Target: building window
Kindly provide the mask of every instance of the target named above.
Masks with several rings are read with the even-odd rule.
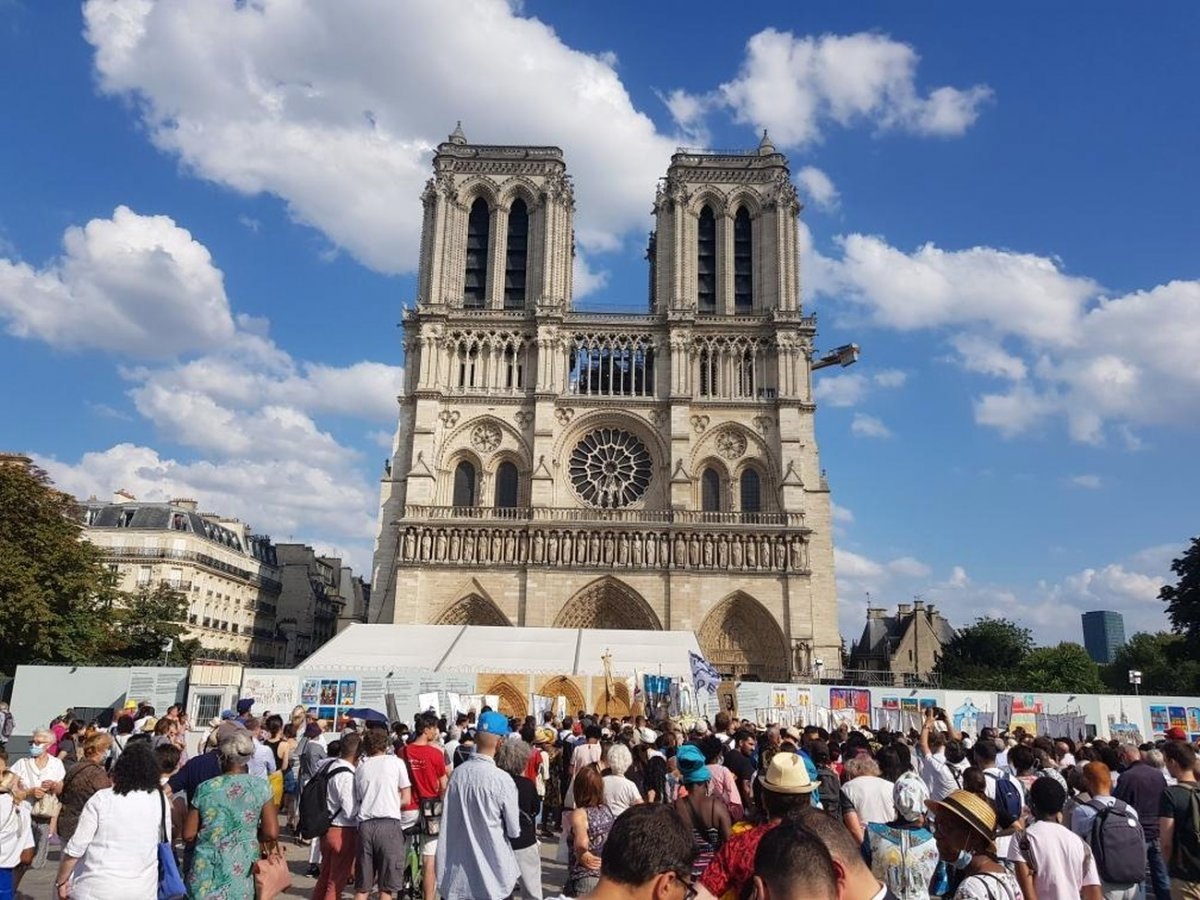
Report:
[[[523,199],[517,199],[512,205],[508,216],[507,245],[505,263],[505,282],[504,305],[506,309],[523,309],[526,302],[526,275],[529,219],[526,205]]]
[[[498,508],[511,509],[518,507],[519,487],[519,479],[517,467],[511,462],[505,461],[497,467],[495,479],[495,493],[494,506]]]
[[[736,213],[734,221],[734,300],[735,312],[742,313],[751,311],[753,306],[752,250],[752,227],[749,212],[742,206]]]
[[[206,722],[218,716],[220,712],[223,699],[221,693],[203,693],[196,696],[194,722]]]
[[[458,383],[458,388],[469,388],[476,387],[477,367],[479,360],[479,353],[478,348],[475,344],[468,345],[461,342],[458,349],[459,368]]]
[[[737,369],[737,388],[739,397],[750,398],[755,397],[755,354],[753,349],[747,348],[739,356],[736,363]]]
[[[508,344],[504,350],[505,372],[505,387],[510,390],[518,390],[523,388],[523,348],[519,350]]]
[[[721,488],[721,481],[720,476],[714,468],[707,468],[702,472],[701,483],[701,504],[703,512],[719,512],[721,508],[720,498]]]
[[[473,204],[469,213],[465,271],[464,306],[470,308],[480,308],[485,305],[488,262],[490,215],[487,203],[481,198],[477,198]]]
[[[138,586],[145,586],[150,583],[152,576],[152,567],[148,566],[139,566],[137,574],[136,582]]]
[[[700,212],[698,227],[697,274],[698,292],[698,311],[703,312],[716,312],[716,223],[712,209],[706,204]]]
[[[719,375],[718,356],[710,347],[703,347],[699,353],[699,392],[702,397],[718,396]]]
[[[759,473],[752,468],[748,468],[740,475],[740,508],[743,513],[755,514],[761,512],[761,481]]]
[[[650,336],[622,334],[576,334],[569,361],[568,385],[573,394],[634,397],[652,397],[656,394],[655,373],[655,352]]]
[[[454,475],[453,494],[453,507],[474,507],[476,503],[475,495],[476,489],[476,470],[473,464],[464,460],[457,465]]]

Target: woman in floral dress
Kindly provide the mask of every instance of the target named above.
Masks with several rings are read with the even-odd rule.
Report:
[[[275,842],[278,838],[278,819],[268,780],[247,774],[247,766],[255,750],[250,733],[242,731],[221,740],[218,749],[224,773],[201,784],[197,790],[184,829],[184,840],[195,842],[193,863],[188,879],[189,897],[201,900],[253,900],[255,894],[252,866],[260,858],[260,842]]]

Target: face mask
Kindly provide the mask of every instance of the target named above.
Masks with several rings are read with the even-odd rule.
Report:
[[[963,849],[953,864],[956,870],[964,870],[969,866],[973,859],[973,855],[965,849]]]
[[[32,758],[36,758],[42,756],[46,751],[46,746],[38,744],[32,744],[29,748],[29,756]]]

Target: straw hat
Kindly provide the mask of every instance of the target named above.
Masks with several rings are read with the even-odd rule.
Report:
[[[778,752],[773,756],[761,781],[763,788],[777,794],[802,794],[814,792],[818,787],[810,779],[805,762],[799,754],[787,752]]]
[[[534,744],[551,744],[555,743],[557,739],[557,735],[554,729],[549,727],[544,727],[536,729]]]
[[[959,790],[950,794],[943,801],[927,800],[926,807],[936,815],[950,814],[956,817],[985,838],[990,845],[994,845],[996,834],[996,814],[990,803],[976,794],[968,791]]]

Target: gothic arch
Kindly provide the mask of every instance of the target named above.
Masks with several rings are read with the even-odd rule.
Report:
[[[588,628],[662,630],[662,626],[654,611],[640,594],[619,580],[607,575],[590,583],[575,594],[562,608],[555,619],[554,627],[565,628]]]
[[[512,176],[500,184],[498,189],[499,197],[499,203],[506,209],[510,209],[513,202],[519,198],[525,201],[532,223],[536,212],[540,212],[539,190],[532,180],[524,176]]]
[[[508,716],[512,717],[523,718],[528,712],[526,700],[524,694],[514,687],[507,679],[501,678],[494,682],[484,693],[499,696],[499,711]]]
[[[706,185],[699,187],[689,201],[687,208],[693,217],[698,218],[704,206],[708,205],[712,211],[715,218],[719,219],[724,216],[728,207],[726,197],[713,187]]]
[[[698,472],[707,460],[726,459],[723,465],[730,478],[735,481],[742,468],[749,464],[755,465],[763,475],[764,483],[773,485],[779,480],[771,449],[763,438],[752,430],[734,422],[717,422],[707,429],[694,446],[689,458],[687,467],[689,471]],[[746,448],[741,454],[730,461],[721,451],[719,440],[723,433],[733,433],[745,440]]]
[[[443,443],[442,456],[448,460],[447,467],[461,455],[465,455],[483,471],[493,471],[499,461],[492,458],[495,453],[507,452],[507,458],[517,463],[519,469],[523,470],[529,467],[528,445],[521,433],[509,423],[493,415],[485,414],[468,419],[449,434]],[[479,451],[473,442],[475,429],[480,426],[487,426],[487,430],[497,429],[501,436],[500,444],[490,450]],[[490,462],[484,466],[485,457]]]
[[[567,714],[574,717],[580,709],[586,709],[587,705],[582,692],[576,683],[571,679],[565,676],[556,676],[544,684],[540,692],[542,696],[556,698],[560,695],[565,696]]]
[[[476,593],[472,593],[451,604],[438,615],[433,624],[442,625],[463,625],[508,626],[512,624],[506,615],[491,600]]]
[[[704,655],[720,672],[740,678],[750,675],[765,681],[787,681],[789,655],[784,634],[773,616],[762,604],[746,593],[738,591],[721,601],[705,618],[697,634]]]
[[[495,181],[485,176],[475,176],[465,181],[458,186],[459,202],[465,210],[469,210],[476,199],[481,197],[487,203],[490,211],[494,211],[498,203],[500,192],[499,187]]]
[[[745,188],[738,188],[726,199],[727,213],[731,219],[739,207],[745,207],[750,216],[752,221],[757,220],[762,211],[762,205],[761,198],[754,192]]]

